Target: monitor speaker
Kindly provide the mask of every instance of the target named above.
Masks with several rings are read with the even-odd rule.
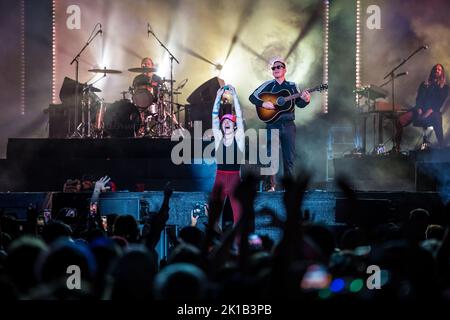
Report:
[[[123,215],[132,215],[138,222],[140,219],[140,201],[138,197],[134,197],[124,198],[120,197],[114,198],[107,197],[109,198],[100,197],[99,202],[99,213],[102,215],[108,215],[112,214]]]
[[[215,99],[217,92],[219,88],[225,85],[225,81],[217,77],[214,77],[201,85],[191,93],[187,100],[190,104],[200,104],[211,103],[211,107]]]

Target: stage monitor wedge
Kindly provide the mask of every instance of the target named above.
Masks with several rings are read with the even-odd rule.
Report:
[[[221,87],[225,85],[225,81],[217,77],[214,77],[201,85],[191,93],[187,100],[191,104],[196,104],[213,103],[217,94],[217,90]]]

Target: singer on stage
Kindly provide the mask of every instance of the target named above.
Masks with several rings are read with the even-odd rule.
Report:
[[[296,154],[295,149],[296,127],[294,122],[295,118],[295,110],[293,109],[289,112],[283,113],[275,122],[267,124],[268,136],[268,150],[271,150],[271,129],[279,129],[279,135],[283,160],[284,176],[294,177],[294,172],[295,158]],[[287,63],[280,57],[272,58],[271,69],[273,79],[265,82],[256,89],[249,97],[250,102],[256,106],[268,109],[275,109],[274,105],[270,102],[265,102],[261,100],[259,95],[263,92],[278,92],[284,89],[289,91],[292,94],[299,93],[296,83],[286,80],[285,76],[287,72]],[[295,99],[295,105],[300,108],[306,107],[310,102],[311,97],[309,91],[304,91],[299,99]],[[270,187],[267,191],[271,192],[276,190],[276,174],[270,175]]]
[[[245,137],[242,113],[235,88],[230,85],[224,87],[219,89],[217,93],[212,113],[212,127],[215,144],[215,151],[217,166],[216,176],[212,192],[213,196],[219,196],[222,204],[228,196],[230,201],[233,213],[233,224],[237,223],[241,216],[241,207],[239,202],[234,193],[236,188],[240,182],[240,168],[243,158],[245,143]],[[226,113],[219,118],[219,111],[223,105],[233,103],[236,114]],[[220,194],[217,193],[220,189]]]

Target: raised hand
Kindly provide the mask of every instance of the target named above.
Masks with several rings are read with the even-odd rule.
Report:
[[[194,215],[193,209],[191,212],[191,223],[190,225],[194,227],[197,226],[198,219],[199,217],[198,215]]]
[[[170,186],[170,182],[168,182],[165,187],[164,190],[164,197],[166,198],[170,198],[172,196],[173,192],[173,190]]]
[[[94,191],[101,192],[106,190],[107,188],[105,187],[107,183],[111,180],[108,176],[105,176],[96,181]]]
[[[225,91],[224,87],[222,87],[218,89],[216,97],[218,98],[222,96]]]

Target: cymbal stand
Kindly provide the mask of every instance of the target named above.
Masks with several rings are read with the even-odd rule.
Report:
[[[71,66],[75,62],[75,82],[76,80],[75,95],[74,117],[73,121],[74,127],[74,131],[72,134],[70,131],[71,126],[70,123],[71,122],[70,117],[70,113],[69,111],[68,132],[68,137],[79,137],[83,135],[78,132],[79,125],[77,124],[78,118],[78,107],[80,99],[79,94],[79,61],[81,54],[89,45],[96,37],[100,33],[102,33],[101,26],[98,22],[94,27],[94,28],[91,34],[86,43],[73,59],[70,63]],[[98,25],[101,28],[92,36]]]
[[[90,84],[86,84],[83,93],[85,95],[86,99],[84,99],[85,106],[83,108],[83,103],[82,106],[82,110],[81,137],[84,138],[91,138],[92,136],[91,129],[91,104],[92,92],[91,90],[94,84],[98,82],[106,77],[106,73],[104,73],[104,75],[100,78],[94,82]]]
[[[180,129],[184,129],[182,125],[179,120],[180,112],[185,110],[185,106],[181,104],[177,103],[174,102],[173,105],[177,107],[177,112],[175,112],[172,116],[172,120],[175,125],[175,127]],[[171,102],[166,100],[163,102],[169,103]],[[182,108],[181,110],[179,109]],[[177,114],[176,116],[174,115]]]
[[[150,26],[149,22],[148,24],[148,28],[149,27],[148,33],[151,33],[159,43],[166,51],[169,55],[170,61],[170,102],[171,100],[170,109],[170,114],[173,115],[173,63],[174,59],[179,65],[179,62],[173,55],[170,51],[159,39],[155,34]],[[172,123],[171,121],[170,127],[170,131],[172,131]]]

